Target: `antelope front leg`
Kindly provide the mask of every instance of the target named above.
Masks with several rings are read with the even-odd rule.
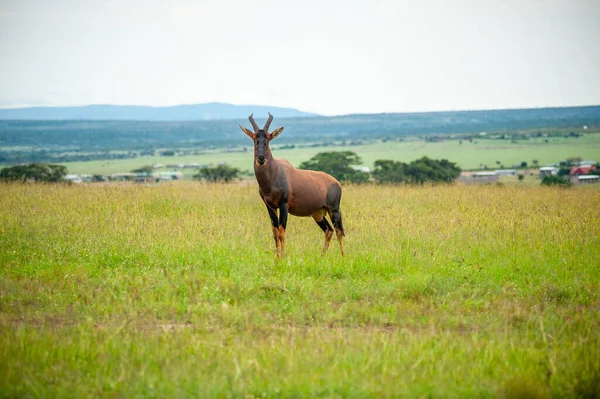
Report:
[[[276,247],[276,252],[278,257],[282,257],[281,249],[282,243],[280,233],[280,227],[278,218],[276,210],[272,209],[267,205],[267,209],[271,220],[272,225],[273,235]],[[285,236],[285,231],[284,234]]]
[[[279,226],[279,237],[281,248],[281,256],[285,256],[285,241],[286,231],[285,231],[287,223],[288,213],[288,205],[289,204],[285,203],[280,205]]]

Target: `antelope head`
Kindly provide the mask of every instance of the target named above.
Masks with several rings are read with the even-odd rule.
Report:
[[[267,159],[267,153],[269,149],[269,142],[278,136],[284,129],[283,127],[277,128],[273,132],[269,132],[269,128],[274,116],[269,113],[269,117],[261,130],[254,120],[252,113],[249,117],[249,120],[253,128],[254,132],[251,131],[245,128],[240,125],[240,129],[250,138],[254,141],[254,154],[255,162],[259,165],[264,165]]]

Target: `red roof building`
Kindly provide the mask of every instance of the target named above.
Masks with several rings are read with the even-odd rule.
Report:
[[[585,166],[576,166],[572,167],[569,174],[573,176],[588,175],[591,171],[596,169],[595,165],[587,165]]]

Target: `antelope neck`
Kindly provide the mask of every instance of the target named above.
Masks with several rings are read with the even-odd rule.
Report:
[[[267,147],[265,153],[266,162],[262,165],[257,165],[256,159],[254,165],[255,176],[260,187],[263,192],[268,193],[272,191],[278,174],[278,169],[272,154],[269,147]]]

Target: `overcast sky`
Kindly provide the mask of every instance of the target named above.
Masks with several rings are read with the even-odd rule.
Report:
[[[119,104],[166,105],[212,102],[285,106],[323,114],[334,114],[506,108],[600,104],[600,0],[434,0],[430,1],[372,0],[319,0],[289,1],[207,0],[0,0],[0,107],[47,105]]]

